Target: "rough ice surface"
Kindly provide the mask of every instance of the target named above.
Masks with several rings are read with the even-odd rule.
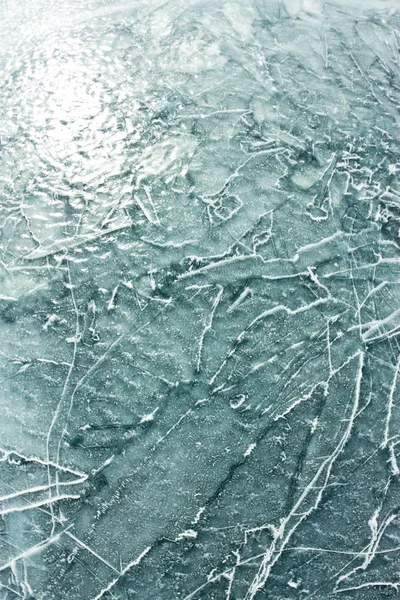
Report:
[[[397,1],[357,0],[136,0],[117,2],[97,0],[5,0],[0,5],[0,400],[0,600],[296,600],[396,598],[400,592],[399,220],[400,216],[399,153],[399,6]]]

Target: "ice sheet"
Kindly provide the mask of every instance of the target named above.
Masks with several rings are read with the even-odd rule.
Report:
[[[400,590],[399,468],[400,464],[399,127],[399,5],[394,1],[236,0],[194,0],[116,2],[96,0],[24,0],[0,4],[0,599],[73,600],[298,600],[371,600],[396,597]]]

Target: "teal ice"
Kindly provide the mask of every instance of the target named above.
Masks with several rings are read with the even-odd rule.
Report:
[[[400,262],[399,241],[400,219],[400,5],[398,0],[1,0],[0,5],[0,600],[377,600],[400,597]]]

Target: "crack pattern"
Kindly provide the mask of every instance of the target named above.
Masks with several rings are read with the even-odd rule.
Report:
[[[140,0],[136,2],[25,0],[0,6],[0,459],[0,600],[312,600],[396,598],[399,593],[400,387],[400,195],[399,76],[400,14],[397,0]]]

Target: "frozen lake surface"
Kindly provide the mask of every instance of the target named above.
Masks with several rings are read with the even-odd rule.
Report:
[[[115,3],[109,0],[2,0],[0,10],[0,600],[379,600],[400,594],[400,293],[399,75],[400,17],[399,1],[369,0],[133,0]]]

